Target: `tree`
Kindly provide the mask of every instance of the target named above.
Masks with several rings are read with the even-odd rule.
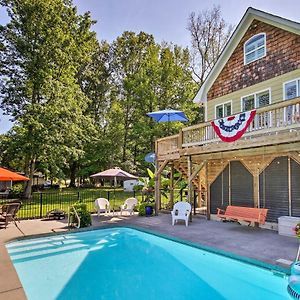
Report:
[[[216,62],[220,54],[230,37],[233,30],[232,25],[227,24],[223,18],[222,18],[220,6],[215,6],[211,9],[202,11],[197,15],[193,11],[188,18],[188,29],[191,35],[191,66],[194,76],[201,86],[209,72]]]
[[[95,33],[89,30],[93,22],[88,14],[78,15],[70,0],[0,0],[0,4],[6,7],[10,20],[9,24],[0,27],[0,38],[1,42],[0,53],[2,63],[0,67],[0,88],[1,106],[4,111],[15,118],[16,124],[11,131],[12,140],[20,141],[19,145],[20,155],[23,155],[24,171],[31,179],[27,185],[25,194],[28,198],[30,194],[33,175],[37,164],[48,166],[53,172],[69,162],[69,166],[82,155],[85,138],[84,132],[92,126],[93,122],[86,114],[88,99],[81,90],[78,81],[78,76],[81,66],[88,61],[95,46]]]

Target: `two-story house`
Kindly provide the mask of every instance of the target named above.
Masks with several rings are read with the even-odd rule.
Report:
[[[193,100],[205,106],[206,122],[185,128],[177,135],[156,140],[157,167],[156,196],[157,206],[160,207],[160,173],[168,165],[183,172],[189,183],[189,199],[194,205],[194,214],[206,208],[207,218],[215,215],[218,207],[223,208],[230,204],[240,206],[269,208],[267,220],[274,224],[279,216],[300,216],[300,24],[250,7],[244,15],[206,80]],[[211,123],[214,119],[224,118],[250,110],[257,111],[254,119],[241,138],[233,142],[223,142],[216,133]],[[194,199],[194,190],[198,196]]]

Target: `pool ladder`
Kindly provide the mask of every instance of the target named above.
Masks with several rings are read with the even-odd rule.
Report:
[[[77,220],[77,225],[74,227],[79,228],[80,228],[80,218],[74,206],[69,206],[68,215],[68,228],[70,229],[71,222],[70,218],[70,214],[72,210],[73,211]]]

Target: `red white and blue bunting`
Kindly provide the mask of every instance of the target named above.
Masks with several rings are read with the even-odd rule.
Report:
[[[243,112],[241,113],[236,115],[223,118],[212,121],[211,123],[215,131],[222,141],[227,142],[232,142],[237,140],[242,137],[242,136],[245,132],[253,120],[255,116],[256,112],[256,110],[251,110],[253,111]]]

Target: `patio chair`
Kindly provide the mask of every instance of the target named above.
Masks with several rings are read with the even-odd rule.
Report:
[[[100,216],[100,213],[104,212],[105,213],[110,213],[110,205],[109,201],[105,198],[99,198],[95,200],[95,207],[97,211],[97,215]]]
[[[188,222],[191,211],[191,207],[190,203],[186,202],[176,202],[174,206],[172,212],[171,210],[172,219],[172,223],[173,227],[176,221],[180,219],[185,221],[186,226],[188,226]]]
[[[0,192],[0,198],[8,198],[10,190],[9,192],[9,189],[5,189],[5,190]]]
[[[137,204],[138,200],[135,198],[129,198],[125,200],[124,205],[121,206],[121,216],[124,210],[125,211],[129,212],[129,213],[131,216],[133,212],[135,207]]]
[[[18,228],[17,221],[18,221],[16,216],[21,206],[21,202],[16,202],[12,203],[5,204],[1,207],[0,218],[0,224],[3,223],[5,228],[6,228],[9,223],[9,222],[13,222],[16,227],[23,233],[19,227]]]

